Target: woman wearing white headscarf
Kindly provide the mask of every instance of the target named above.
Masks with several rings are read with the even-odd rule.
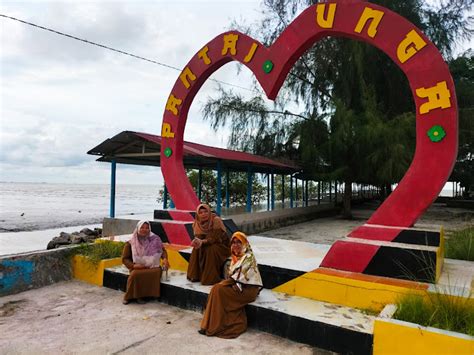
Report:
[[[207,304],[201,324],[200,334],[225,338],[235,338],[246,331],[247,327],[247,319],[245,311],[245,306],[254,301],[262,288],[262,281],[256,260],[245,234],[241,232],[236,232],[232,235],[231,242],[231,263],[229,269],[228,279],[215,284],[212,288],[208,297]]]
[[[129,269],[130,273],[127,282],[127,287],[123,302],[124,304],[128,304],[131,300],[136,299],[138,303],[144,303],[143,297],[154,297],[158,298],[160,295],[160,281],[162,272],[161,263],[163,259],[163,268],[168,270],[169,264],[166,251],[163,247],[160,237],[151,232],[149,221],[140,221],[134,231],[130,240],[125,245],[123,250],[122,259],[123,264]]]

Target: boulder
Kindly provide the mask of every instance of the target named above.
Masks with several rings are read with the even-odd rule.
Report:
[[[97,236],[98,234],[99,233],[95,230],[92,230],[88,228],[84,228],[79,232],[86,235],[87,236]]]
[[[47,248],[48,250],[58,248],[58,247],[63,245],[67,245],[71,244],[71,235],[67,233],[63,232],[61,232],[59,236],[55,237],[48,243]]]
[[[47,249],[54,249],[59,247],[73,244],[88,243],[92,242],[96,239],[101,237],[102,228],[96,228],[92,230],[88,228],[84,228],[79,232],[75,232],[71,233],[61,232],[59,236],[54,237],[47,245]]]

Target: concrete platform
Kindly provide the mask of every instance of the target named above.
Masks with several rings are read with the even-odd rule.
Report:
[[[303,278],[320,270],[321,263],[331,246],[330,245],[280,239],[263,236],[252,235],[248,237],[259,266],[265,288],[273,289],[298,278]],[[411,288],[422,288],[433,292],[442,290],[448,294],[465,297],[473,296],[474,284],[474,263],[460,260],[445,259],[439,280],[436,284],[430,283],[403,281],[398,282],[390,277],[382,277],[352,273],[340,273],[345,277],[356,276],[370,282],[374,282],[386,285],[398,284],[400,286]],[[183,246],[177,248],[184,261],[189,259],[191,248]],[[117,241],[127,241],[131,239],[129,235],[113,237]],[[411,248],[415,249],[420,247],[413,245],[407,245]],[[383,242],[370,242],[383,244]]]
[[[257,260],[265,288],[271,289],[281,285],[310,271],[317,269],[330,247],[329,245],[318,244],[285,240],[259,236],[249,236],[249,240]],[[181,247],[179,251],[184,260],[188,261],[192,248],[188,247]],[[129,235],[113,237],[117,241],[127,241],[131,238]]]
[[[126,306],[121,303],[123,296],[122,292],[77,281],[68,281],[0,298],[0,354],[179,354],[273,354],[332,355],[329,352],[250,328],[247,332],[235,339],[224,339],[203,336],[197,333],[202,316],[200,312],[186,310],[153,301],[143,305],[132,304]]]
[[[267,289],[263,289],[256,301],[247,306],[247,311],[249,327],[284,337],[291,340],[339,353],[371,354],[372,350],[374,316],[368,315],[356,309],[313,300],[306,298],[284,294]],[[172,270],[169,273],[169,280],[162,279],[162,292],[161,301],[170,305],[192,310],[203,311],[211,286],[206,286],[188,281],[184,272]],[[125,291],[128,269],[122,266],[106,269],[104,275],[104,286],[115,289]]]
[[[248,236],[256,257],[265,287],[255,302],[247,306],[247,311],[250,327],[306,344],[327,350],[341,353],[372,354],[373,334],[375,316],[388,304],[395,303],[399,296],[408,293],[414,293],[424,296],[430,293],[445,293],[451,295],[472,298],[472,287],[474,276],[474,263],[446,259],[443,271],[437,284],[397,279],[325,268],[320,265],[331,246],[257,236]],[[178,264],[182,269],[170,271],[168,280],[162,280],[162,302],[186,309],[202,311],[211,287],[189,282],[184,275],[192,248],[184,246],[168,246],[169,254],[173,255],[172,266]],[[125,291],[128,270],[122,266],[104,270],[104,286],[119,290]],[[432,247],[409,244],[410,249]],[[117,238],[126,241],[128,236]],[[368,241],[372,243],[384,244],[378,241]]]

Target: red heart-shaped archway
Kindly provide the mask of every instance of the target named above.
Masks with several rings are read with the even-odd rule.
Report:
[[[387,227],[410,227],[432,203],[442,189],[452,170],[457,155],[458,135],[457,106],[453,82],[447,66],[437,49],[421,31],[401,16],[383,7],[358,0],[317,4],[309,7],[290,24],[269,49],[247,35],[234,31],[220,34],[204,46],[189,62],[179,76],[168,99],[164,114],[162,128],[161,167],[166,184],[177,209],[195,209],[199,201],[185,173],[183,162],[183,138],[188,112],[195,95],[209,76],[223,65],[231,61],[237,61],[248,67],[254,74],[268,97],[274,99],[292,66],[305,51],[316,42],[327,36],[341,36],[368,42],[386,53],[402,70],[409,81],[416,107],[416,149],[413,161],[399,185],[370,218],[366,225],[351,232],[350,237],[391,241],[400,229]]]

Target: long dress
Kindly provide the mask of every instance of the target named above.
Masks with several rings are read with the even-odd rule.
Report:
[[[233,279],[224,280],[213,286],[209,294],[205,312],[201,324],[201,329],[205,329],[207,336],[216,336],[222,338],[235,338],[246,331],[247,327],[247,318],[245,310],[245,306],[256,299],[262,287],[254,285],[242,285],[242,292],[234,290],[232,287],[235,283]]]
[[[130,271],[130,273],[127,282],[127,290],[124,297],[124,300],[128,300],[147,297],[160,297],[160,283],[162,271],[161,268],[140,269],[134,270],[133,266],[132,249],[130,243],[127,242],[124,247],[122,255],[122,262]]]
[[[195,238],[206,239],[207,243],[202,245],[199,249],[193,248],[190,258],[187,273],[187,278],[192,281],[199,281],[204,285],[212,285],[217,283],[223,279],[222,274],[225,261],[230,256],[229,241],[228,235],[221,229],[216,228],[205,234],[195,235]]]
[[[245,306],[254,301],[262,288],[262,280],[254,254],[244,234],[240,232],[235,232],[232,238],[236,238],[244,242],[244,254],[239,257],[233,255],[229,269],[229,279],[224,280],[214,285],[209,293],[206,307],[201,324],[201,329],[209,336],[215,336],[223,338],[235,338],[247,330],[247,318],[245,310]],[[235,236],[239,234],[243,237]]]

